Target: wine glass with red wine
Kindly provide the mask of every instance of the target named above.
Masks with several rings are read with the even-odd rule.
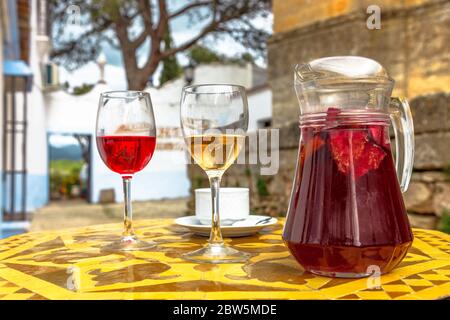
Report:
[[[130,190],[131,181],[135,173],[144,169],[151,159],[155,149],[156,141],[156,126],[150,97],[149,93],[137,91],[112,91],[102,93],[100,97],[96,126],[96,138],[98,151],[102,159],[108,168],[122,176],[125,207],[124,212],[124,230],[121,238],[107,246],[107,249],[123,251],[143,250],[155,246],[155,243],[146,242],[137,238],[132,225],[132,211]]]

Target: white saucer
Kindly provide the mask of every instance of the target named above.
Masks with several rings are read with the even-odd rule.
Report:
[[[255,215],[250,215],[244,220],[238,221],[231,225],[225,226],[221,226],[221,229],[223,237],[240,237],[247,236],[255,234],[261,230],[266,227],[271,226],[276,224],[278,220],[275,218],[267,216]],[[187,228],[195,234],[203,236],[209,236],[211,227],[210,225],[205,225],[201,224],[199,220],[194,216],[186,216],[179,218],[175,219],[175,224]],[[261,221],[261,224],[255,224]]]

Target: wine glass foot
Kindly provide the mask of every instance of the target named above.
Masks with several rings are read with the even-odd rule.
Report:
[[[251,256],[251,254],[237,250],[231,247],[220,244],[209,244],[202,248],[182,255],[182,258],[192,262],[201,263],[210,263],[214,264],[246,262]]]
[[[113,251],[141,251],[153,248],[156,246],[156,243],[151,241],[144,241],[139,239],[135,236],[131,236],[125,236],[123,237],[119,240],[111,243],[103,247],[104,250]]]

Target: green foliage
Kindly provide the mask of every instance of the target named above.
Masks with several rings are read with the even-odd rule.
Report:
[[[83,160],[52,160],[50,163],[50,168],[51,173],[53,172],[57,172],[62,174],[65,175],[69,174],[75,171],[79,173],[83,164]]]
[[[240,60],[244,62],[247,62],[254,63],[254,57],[249,53],[247,52],[242,54]]]
[[[257,181],[257,191],[259,196],[268,196],[269,194],[265,180],[263,180],[260,176]]]
[[[85,94],[89,92],[93,89],[94,85],[92,84],[82,84],[81,86],[75,87],[74,86],[72,94],[77,95],[81,95]]]
[[[189,50],[188,56],[191,60],[193,62],[196,64],[206,63],[210,63],[223,61],[223,57],[220,56],[216,53],[210,49],[199,45],[196,45]]]
[[[163,60],[163,68],[160,77],[160,85],[163,85],[165,83],[178,77],[182,74],[182,69],[179,65],[175,55],[174,56],[170,56],[164,59]],[[172,49],[173,42],[169,28],[168,26],[164,38],[164,44],[165,50]]]
[[[442,214],[439,225],[439,230],[440,230],[448,234],[450,234],[450,214],[446,209]]]
[[[254,59],[252,55],[248,52],[244,53],[239,56],[232,57],[219,54],[208,48],[200,45],[196,45],[189,50],[188,56],[193,63],[198,64],[205,64],[217,62],[243,64],[249,62],[254,64]]]
[[[83,164],[83,160],[52,160],[50,163],[50,189],[52,193],[57,193],[61,195],[70,195],[71,190],[73,186],[80,184],[79,177],[80,171]]]
[[[238,64],[243,65],[247,63],[251,63],[254,64],[254,60],[253,56],[249,53],[244,53],[242,54],[237,56],[231,57],[224,57],[223,60],[225,62],[234,64]]]

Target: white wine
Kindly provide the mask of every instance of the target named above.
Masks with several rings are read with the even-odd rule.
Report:
[[[195,135],[186,137],[186,143],[189,147],[191,155],[197,164],[205,171],[215,170],[224,171],[236,160],[245,141],[244,135],[220,134],[216,135]]]

